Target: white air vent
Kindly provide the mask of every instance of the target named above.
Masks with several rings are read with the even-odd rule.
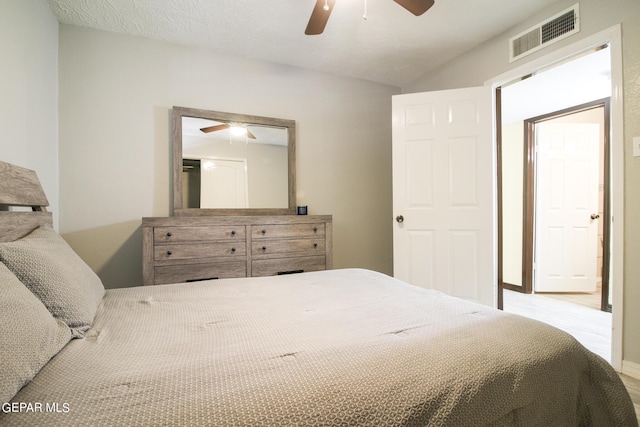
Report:
[[[546,20],[535,26],[517,35],[509,40],[509,60],[512,62],[521,58],[580,31],[579,22],[579,4],[575,5]]]

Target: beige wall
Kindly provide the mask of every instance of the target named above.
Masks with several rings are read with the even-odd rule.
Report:
[[[55,227],[58,222],[58,94],[57,86],[58,74],[58,22],[45,1],[4,0],[0,2],[0,51],[2,55],[0,70],[0,128],[2,132],[0,139],[0,160],[36,170],[46,193],[50,204],[49,211],[53,212]]]
[[[524,152],[524,122],[519,121],[502,126],[502,197],[503,255],[502,274],[503,282],[511,285],[522,286],[522,255],[523,233],[523,196]]]
[[[624,279],[623,360],[640,365],[640,265],[637,261],[640,251],[640,223],[636,219],[640,214],[640,186],[636,185],[640,180],[640,159],[632,156],[632,138],[640,135],[640,48],[640,3],[636,0],[614,0],[605,2],[600,0],[580,0],[581,32],[554,45],[533,54],[529,57],[512,65],[508,63],[508,39],[544,19],[574,4],[575,0],[564,0],[506,32],[402,89],[406,93],[482,85],[486,81],[526,62],[547,54],[552,50],[564,47],[576,41],[620,23],[622,28],[623,58],[623,78],[625,163],[624,178],[625,185],[624,254]]]
[[[171,198],[170,113],[173,105],[295,120],[297,125],[297,204],[308,205],[310,214],[332,214],[334,218],[334,267],[364,267],[388,273],[392,273],[391,151],[391,96],[400,92],[398,88],[227,55],[148,39],[61,25],[59,46],[60,78],[60,230],[64,238],[99,275],[107,287],[135,286],[141,284],[141,217],[169,215]]]

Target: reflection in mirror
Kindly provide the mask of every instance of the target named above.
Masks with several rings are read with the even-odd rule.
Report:
[[[295,211],[294,191],[295,187],[295,177],[293,171],[295,167],[295,121],[174,107],[174,215],[236,214],[289,214]]]
[[[182,117],[183,177],[183,206],[187,208],[288,208],[288,165],[287,128],[237,124],[232,127],[220,122],[200,118]]]

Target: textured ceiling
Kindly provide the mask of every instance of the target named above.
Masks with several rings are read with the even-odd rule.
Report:
[[[422,16],[416,17],[391,0],[367,0],[367,20],[363,19],[365,0],[338,0],[323,35],[305,36],[304,30],[316,0],[48,0],[50,7],[61,23],[76,25],[208,48],[212,50],[373,81],[401,87],[529,17],[559,0],[437,0],[434,6]]]

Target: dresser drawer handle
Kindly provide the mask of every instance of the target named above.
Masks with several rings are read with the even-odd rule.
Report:
[[[265,235],[266,234],[266,230],[264,229],[262,229],[261,232],[262,235]]]
[[[231,231],[231,236],[235,236],[236,235],[236,231],[234,230]]]
[[[236,248],[234,247],[231,248],[231,253],[235,253],[236,252]]]
[[[314,227],[313,230],[314,233],[317,233],[318,229],[317,227]]]
[[[266,246],[262,246],[261,250],[264,252],[266,252],[267,249]]]
[[[201,281],[212,280],[216,280],[220,278],[216,276],[214,276],[212,277],[201,278],[195,279],[188,279],[184,282],[188,283]]]
[[[167,232],[166,235],[167,237],[171,237],[172,235],[172,233],[171,232]]]
[[[319,247],[318,246],[318,243],[314,243],[313,246],[315,248]]]
[[[172,251],[168,251],[166,252],[167,256],[171,256],[172,255]]]
[[[277,275],[286,275],[293,274],[302,273],[305,271],[302,269],[298,269],[300,270],[296,270],[282,271],[277,272]]]

